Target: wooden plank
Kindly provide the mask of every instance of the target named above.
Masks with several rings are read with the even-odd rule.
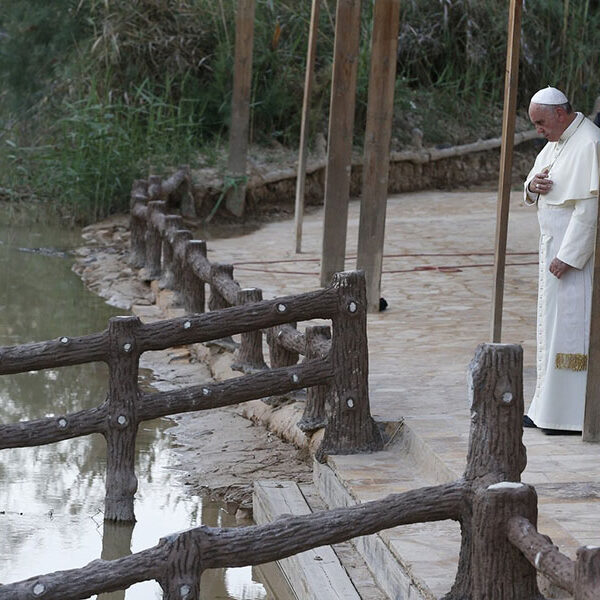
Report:
[[[315,63],[321,0],[312,0],[312,4],[309,39],[308,46],[304,90],[299,151],[299,158],[297,174],[295,204],[295,253],[301,253],[304,206],[304,198],[308,147],[310,102],[314,77],[314,67]]]
[[[503,300],[505,267],[511,180],[513,156],[513,143],[515,127],[521,29],[522,0],[511,0],[509,10],[507,52],[501,154],[495,242],[495,259],[494,278],[492,298],[492,311],[491,338],[493,343],[500,343],[501,339]]]
[[[598,218],[595,246],[591,312],[590,335],[590,340],[588,354],[588,368],[583,430],[583,441],[590,442],[600,442],[600,293],[598,289],[600,285],[600,237],[597,232],[600,225],[600,211]]]
[[[233,90],[231,116],[228,167],[229,176],[232,178],[233,184],[226,197],[226,208],[236,216],[242,216],[245,208],[246,174],[246,162],[248,142],[251,90],[255,0],[238,0],[236,16],[236,30]]]
[[[385,228],[392,121],[393,115],[398,39],[400,0],[376,0],[375,4],[368,100],[364,155],[363,184],[361,202],[358,247],[357,268],[365,271],[367,291],[367,307],[370,312],[377,312],[379,307]]]
[[[296,594],[303,600],[320,600],[326,598],[330,600],[360,600],[360,597],[331,546],[321,546],[279,561],[277,561]],[[308,515],[312,512],[296,483],[289,481],[257,481],[254,486],[253,507],[254,518],[257,524],[265,524],[273,521],[282,515]]]
[[[324,208],[324,220],[321,269],[321,286],[328,285],[334,273],[344,270],[351,168],[357,72],[360,32],[360,0],[337,0],[333,74],[329,116],[328,151],[326,174]]]

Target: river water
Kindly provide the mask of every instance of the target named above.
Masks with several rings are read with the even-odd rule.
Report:
[[[235,521],[222,505],[191,497],[180,482],[172,449],[171,420],[162,419],[140,424],[136,450],[136,472],[139,484],[135,502],[136,527],[105,524],[103,518],[105,459],[105,439],[98,434],[34,448],[0,450],[0,582],[5,584],[52,571],[80,567],[97,558],[113,558],[154,546],[162,536],[198,525],[235,526]],[[85,334],[105,330],[109,317],[124,313],[109,306],[86,290],[71,270],[72,260],[67,252],[81,243],[78,232],[51,226],[10,224],[4,207],[0,207],[0,346]],[[67,413],[98,405],[105,398],[107,389],[107,367],[103,364],[90,364],[0,377],[0,422],[9,423]],[[204,600],[244,600],[289,598],[288,592],[272,593],[258,570],[249,568],[207,571],[202,578],[201,593]],[[99,600],[147,600],[163,597],[156,582],[145,582],[131,587],[128,591],[99,595]]]

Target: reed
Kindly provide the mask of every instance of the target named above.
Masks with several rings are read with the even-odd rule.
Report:
[[[91,221],[126,206],[130,181],[150,168],[185,161],[198,166],[203,155],[216,156],[220,142],[227,139],[232,81],[235,0],[54,0],[52,6],[44,0],[6,0],[0,7],[0,70],[4,90],[0,96],[0,189],[47,200],[77,221]],[[500,133],[504,77],[508,2],[489,0],[402,0],[393,140],[394,150],[410,144],[412,128],[422,129],[425,145],[465,143]],[[599,92],[597,50],[600,43],[600,12],[586,0],[527,0],[523,16],[519,98],[523,118],[529,95],[549,83],[566,90],[577,109],[588,112]],[[298,138],[310,5],[306,0],[257,0],[251,118],[251,141],[256,144],[295,147]],[[335,0],[323,0],[311,121],[313,134],[326,132],[332,67]],[[359,59],[355,143],[360,147],[366,115],[372,1],[364,0]]]

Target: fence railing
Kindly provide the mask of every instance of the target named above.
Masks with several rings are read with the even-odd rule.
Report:
[[[159,582],[166,600],[198,600],[200,596],[200,577],[205,569],[254,565],[281,559],[304,550],[403,525],[451,519],[460,522],[462,535],[459,563],[455,582],[444,600],[543,600],[536,581],[537,570],[572,594],[576,600],[592,600],[600,597],[600,548],[580,547],[576,561],[572,561],[558,551],[547,537],[537,533],[537,497],[533,487],[519,482],[526,462],[521,423],[523,412],[522,374],[522,349],[517,345],[485,344],[479,347],[470,367],[472,417],[466,468],[463,477],[455,482],[413,490],[349,508],[342,508],[298,517],[286,516],[266,525],[237,528],[199,527],[163,538],[155,547],[115,560],[97,560],[81,568],[41,575],[19,582],[0,586],[0,600],[70,600],[122,589],[139,582],[153,579]]]
[[[137,268],[145,267],[147,278],[157,280],[162,288],[172,289],[176,294],[176,298],[188,313],[198,313],[260,301],[263,293],[259,288],[243,288],[233,279],[233,265],[209,262],[206,241],[194,240],[192,232],[182,228],[182,218],[177,214],[164,214],[168,207],[176,204],[172,197],[180,196],[179,185],[186,185],[187,169],[182,169],[165,181],[153,176],[147,181],[138,179],[133,185],[131,199],[131,242],[130,263]],[[243,334],[231,367],[247,374],[267,368],[263,354],[262,334],[266,333],[269,350],[271,367],[295,366],[301,354],[307,359],[323,358],[329,353],[331,346],[331,332],[322,326],[307,327],[304,335],[297,331],[291,317],[287,324],[271,329],[259,326]],[[331,419],[331,426],[326,428],[323,444],[316,457],[322,459],[326,452],[333,429],[339,429],[345,417],[341,408],[352,411],[357,395],[364,396],[368,393],[365,382],[356,381],[354,386],[347,389],[343,397],[336,396],[329,383],[307,388],[307,400],[304,413],[297,426],[307,434],[327,425]],[[368,357],[363,342],[357,339],[356,347],[347,347],[347,353],[357,357],[361,364],[360,372],[368,368]],[[355,293],[352,299],[348,297],[348,311],[360,311]],[[380,438],[378,432],[372,431],[368,434],[378,445]],[[265,402],[275,404],[278,398],[271,396]],[[207,303],[205,295],[206,284],[211,291]]]
[[[72,338],[64,336],[56,340],[0,348],[0,375],[99,361],[107,362],[109,369],[109,389],[107,401],[94,408],[60,416],[0,426],[0,448],[36,446],[93,433],[102,433],[107,440],[107,459],[105,520],[134,521],[133,499],[137,486],[134,464],[136,434],[140,422],[172,414],[209,409],[316,386],[330,387],[335,400],[320,450],[320,455],[372,451],[382,447],[381,435],[370,414],[368,388],[365,287],[363,274],[357,272],[337,273],[331,287],[313,292],[266,301],[256,301],[214,311],[145,324],[136,317],[118,317],[111,319],[107,330],[101,333]],[[314,318],[331,319],[333,330],[330,351],[298,364],[260,370],[224,382],[191,387],[170,392],[142,393],[138,386],[138,364],[143,352],[208,341],[236,334],[249,337],[262,329],[272,328],[289,321],[309,320]],[[248,364],[258,356],[255,345],[241,343],[241,347],[252,351],[238,353],[238,361]]]
[[[132,455],[138,424],[143,420],[282,394],[304,387],[314,391],[313,405],[304,416],[307,431],[327,416],[321,455],[380,449],[382,440],[371,416],[368,402],[365,282],[360,272],[337,273],[330,288],[264,302],[256,290],[246,295],[233,280],[231,266],[208,264],[202,242],[191,243],[190,233],[168,227],[178,220],[154,209],[151,201],[147,207],[136,201],[134,211],[141,217],[136,235],[132,235],[132,261],[143,254],[146,269],[163,282],[170,280],[188,304],[190,292],[195,298],[194,314],[144,325],[137,317],[113,318],[106,332],[0,349],[0,374],[99,361],[109,364],[109,398],[100,406],[68,415],[0,427],[0,448],[43,444],[95,432],[105,434],[108,447],[105,519],[133,521],[133,496],[137,486]],[[163,538],[157,546],[123,558],[95,561],[82,568],[42,575],[0,587],[0,600],[70,600],[122,589],[141,581],[158,580],[166,600],[199,600],[201,574],[206,568],[247,566],[277,560],[308,549],[402,525],[452,519],[461,524],[461,545],[456,580],[444,600],[542,600],[536,581],[537,570],[580,600],[600,598],[600,548],[580,547],[576,562],[561,554],[547,537],[537,533],[537,496],[534,488],[519,481],[527,460],[522,438],[523,393],[522,348],[516,345],[484,344],[479,347],[470,366],[471,425],[466,468],[462,478],[452,483],[418,489],[355,506],[298,517],[285,517],[267,525],[228,529],[200,527]],[[237,366],[250,374],[224,382],[167,392],[142,393],[137,386],[138,361],[142,352],[217,339],[242,333],[242,343],[236,353]],[[332,328],[312,327],[302,334],[291,324],[315,318],[332,319]],[[262,330],[270,347],[271,369],[266,369],[262,355]],[[210,312],[204,314],[204,283],[211,285]],[[156,181],[147,188],[159,197],[162,189]],[[297,365],[300,353],[306,359]]]

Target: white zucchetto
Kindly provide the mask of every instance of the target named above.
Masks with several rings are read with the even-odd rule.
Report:
[[[555,88],[548,86],[548,87],[541,89],[532,96],[530,103],[549,105],[560,105],[568,103],[569,101],[565,94],[561,91]]]

